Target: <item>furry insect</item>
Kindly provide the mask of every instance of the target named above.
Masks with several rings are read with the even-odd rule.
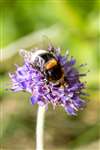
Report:
[[[63,77],[63,72],[62,68],[60,64],[56,58],[52,53],[45,50],[38,50],[34,52],[35,51],[31,52],[28,52],[24,50],[21,50],[20,52],[22,56],[28,60],[30,64],[36,67],[43,73],[48,81],[56,82],[57,81],[61,80]]]

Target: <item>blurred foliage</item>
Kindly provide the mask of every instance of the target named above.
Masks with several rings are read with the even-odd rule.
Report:
[[[100,136],[99,131],[99,118],[100,104],[99,106],[100,96],[99,86],[100,80],[99,76],[100,74],[100,69],[99,65],[100,61],[99,45],[100,29],[99,25],[100,21],[100,15],[99,11],[100,7],[100,1],[98,0],[53,0],[55,1],[47,0],[0,0],[0,48],[4,50],[8,46],[13,43],[14,44],[18,40],[32,33],[36,33],[44,29],[50,28],[51,33],[54,32],[50,27],[53,25],[57,24],[60,32],[56,36],[52,35],[50,39],[54,45],[62,48],[63,55],[66,49],[70,49],[70,54],[74,56],[77,60],[77,66],[82,63],[87,63],[86,67],[79,71],[83,72],[87,70],[90,70],[86,78],[81,80],[87,81],[88,93],[90,94],[89,99],[88,105],[83,111],[79,113],[77,117],[73,117],[67,116],[62,108],[57,108],[54,112],[49,105],[49,109],[46,114],[45,137],[45,148],[48,150],[52,149],[53,150],[80,149],[95,150],[93,149],[100,150],[99,140]],[[15,63],[22,64],[22,60],[17,53],[13,56],[8,59],[4,60],[0,65],[0,77],[1,81],[0,88],[0,124],[1,128],[0,131],[0,135],[1,149],[6,150],[29,150],[34,149],[35,141],[35,132],[36,114],[37,106],[31,106],[28,100],[30,95],[22,92],[14,94],[7,90],[5,90],[8,86],[9,83],[8,72],[15,70],[14,65]],[[42,44],[43,49],[49,43],[48,38],[45,42],[43,38],[42,34],[34,38],[36,43],[32,44],[41,48],[40,41],[38,44],[38,39],[41,37],[43,45]],[[5,52],[1,50],[1,58],[3,52]],[[49,34],[45,36],[49,38]],[[51,121],[53,117],[55,121]],[[7,54],[10,54],[10,49]]]

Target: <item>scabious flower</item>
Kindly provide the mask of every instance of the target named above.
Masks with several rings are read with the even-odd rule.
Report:
[[[85,76],[87,74],[80,74],[78,70],[75,66],[76,61],[73,57],[69,58],[69,56],[67,52],[65,56],[62,56],[60,53],[60,49],[57,49],[52,47],[50,48],[49,46],[48,51],[50,53],[52,53],[60,64],[64,72],[64,81],[62,84],[51,82],[53,81],[47,81],[47,80],[44,73],[43,75],[42,70],[44,64],[42,63],[44,62],[38,62],[38,59],[35,60],[35,63],[40,63],[41,67],[40,71],[36,66],[31,64],[30,61],[30,56],[35,54],[31,52],[22,51],[24,55],[24,65],[20,67],[17,64],[16,67],[17,68],[15,73],[10,73],[9,75],[11,79],[12,83],[12,85],[11,90],[15,92],[22,91],[26,91],[30,93],[31,93],[31,103],[34,105],[36,103],[42,106],[44,105],[48,106],[49,102],[50,103],[52,104],[54,108],[58,105],[62,106],[69,115],[76,115],[78,110],[83,108],[86,104],[86,102],[85,101],[81,99],[81,95],[86,95],[83,93],[83,89],[85,89],[85,83],[81,82],[80,79],[81,76]]]

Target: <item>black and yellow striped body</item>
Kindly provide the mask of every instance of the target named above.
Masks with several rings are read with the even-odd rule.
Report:
[[[59,63],[53,55],[49,53],[44,53],[39,55],[44,59],[45,63],[44,66],[46,78],[51,81],[56,81],[61,79],[63,74],[62,69]]]

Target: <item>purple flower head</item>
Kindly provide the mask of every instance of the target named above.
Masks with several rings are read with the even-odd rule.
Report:
[[[62,106],[69,115],[76,115],[76,113],[78,110],[83,108],[86,104],[86,102],[85,101],[81,99],[81,95],[85,95],[83,94],[83,90],[85,89],[85,83],[81,82],[80,79],[81,76],[85,76],[87,74],[80,74],[78,70],[75,66],[76,61],[73,57],[69,58],[68,53],[68,51],[63,57],[60,53],[60,49],[50,48],[49,46],[49,49],[47,51],[43,50],[37,50],[39,52],[31,52],[33,51],[28,52],[24,50],[21,50],[20,53],[24,58],[24,65],[20,67],[17,64],[16,67],[17,68],[15,73],[10,73],[9,75],[11,79],[12,83],[12,85],[11,90],[15,92],[22,91],[26,91],[30,93],[31,93],[31,103],[34,105],[36,103],[41,106],[46,105],[46,106],[50,103],[52,104],[54,108],[58,105]],[[40,58],[41,51],[42,51],[42,53],[46,52],[48,54],[53,55],[53,56],[60,65],[61,68],[63,72],[62,78],[59,80],[55,81],[49,80],[47,78],[45,70],[44,72],[45,61],[41,56]],[[35,54],[38,53],[38,55]]]

